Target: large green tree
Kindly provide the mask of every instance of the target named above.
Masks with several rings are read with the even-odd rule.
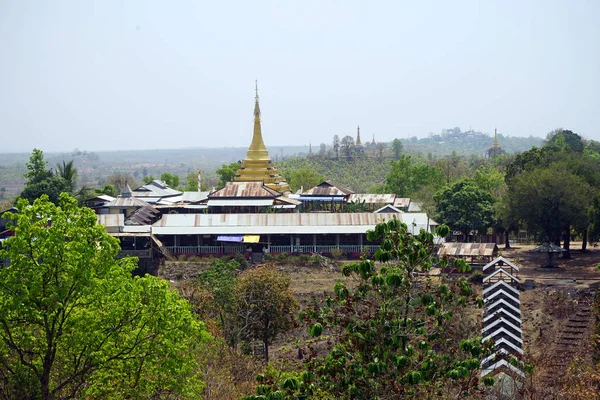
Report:
[[[451,184],[440,191],[433,197],[437,203],[438,213],[437,217],[439,221],[448,224],[451,228],[462,232],[468,241],[471,231],[477,231],[481,234],[485,234],[487,230],[494,222],[494,198],[489,192],[479,187],[476,182],[471,179],[464,179]]]
[[[70,192],[71,188],[68,182],[59,175],[57,175],[47,168],[47,163],[44,159],[43,152],[38,149],[34,149],[28,163],[26,164],[28,172],[24,175],[27,181],[20,197],[32,202],[44,194],[46,194],[53,203],[57,203],[61,192]]]
[[[525,172],[516,177],[511,187],[512,205],[517,216],[526,223],[529,230],[540,233],[540,239],[556,243],[560,241],[561,235],[565,235],[566,240],[564,257],[569,257],[569,239],[571,228],[579,230],[587,228],[588,222],[588,209],[591,203],[593,191],[584,178],[566,170],[562,164],[558,163],[545,168],[536,168]]]
[[[202,388],[193,351],[194,346],[209,338],[201,323],[194,318],[187,303],[168,287],[168,283],[154,277],[133,277],[131,273],[136,265],[135,259],[128,258],[116,261],[119,245],[96,220],[93,210],[77,207],[77,200],[63,193],[60,197],[60,206],[56,206],[44,195],[30,206],[23,198],[16,203],[20,213],[4,216],[16,222],[15,235],[3,242],[0,258],[9,260],[9,265],[0,270],[0,390],[5,398],[29,398],[46,400],[64,398],[144,398],[179,395],[197,397]]]
[[[232,182],[239,168],[240,168],[240,164],[236,162],[222,165],[221,168],[217,169],[216,173],[219,179],[218,186],[221,188],[225,186],[227,182]]]
[[[395,194],[401,197],[411,197],[421,189],[425,187],[430,187],[437,191],[443,184],[443,176],[439,168],[430,166],[423,162],[410,156],[405,155],[401,155],[399,159],[391,162],[391,170],[386,178],[385,190]]]
[[[311,188],[324,181],[325,179],[324,177],[313,170],[308,168],[300,168],[300,169],[289,171],[287,179],[292,190],[295,191],[301,188],[305,191]]]

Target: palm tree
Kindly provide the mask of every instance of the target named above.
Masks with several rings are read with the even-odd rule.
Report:
[[[75,185],[77,177],[77,169],[75,168],[72,160],[66,163],[63,159],[62,164],[57,164],[57,172],[58,176],[62,177],[67,183],[71,193],[74,193]]]

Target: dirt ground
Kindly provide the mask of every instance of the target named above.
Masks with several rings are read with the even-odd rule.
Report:
[[[571,259],[556,258],[559,268],[541,268],[548,255],[532,252],[534,245],[517,245],[510,249],[501,249],[500,255],[515,263],[521,268],[518,275],[522,283],[533,281],[533,289],[528,285],[523,287],[521,293],[521,308],[523,324],[523,335],[525,356],[523,361],[534,364],[535,374],[528,378],[527,387],[528,394],[525,398],[535,399],[550,398],[566,398],[560,395],[565,384],[560,378],[565,376],[570,365],[576,361],[591,364],[591,339],[595,319],[590,309],[595,292],[600,286],[600,271],[597,266],[600,262],[600,248],[588,247],[587,252],[581,252],[581,243],[574,242],[571,246]],[[319,295],[326,291],[331,291],[336,280],[344,280],[351,285],[352,281],[342,276],[337,266],[322,269],[287,267],[281,269],[290,274],[293,290],[301,304],[305,305],[313,295]],[[299,328],[282,339],[273,347],[273,355],[287,363],[296,363],[298,337],[308,338],[304,327]],[[480,314],[481,310],[471,310]],[[476,288],[481,291],[481,285]]]

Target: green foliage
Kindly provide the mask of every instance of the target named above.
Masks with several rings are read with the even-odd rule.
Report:
[[[391,163],[391,170],[387,176],[385,190],[401,197],[411,197],[420,189],[427,186],[431,187],[435,190],[441,188],[444,182],[442,172],[439,168],[430,166],[414,158],[402,154],[399,159]]]
[[[270,267],[260,267],[255,269],[248,270],[239,275],[239,279],[234,289],[237,310],[236,314],[239,322],[242,337],[249,340],[261,340],[264,346],[266,362],[269,362],[269,346],[277,335],[290,329],[294,323],[294,314],[298,305],[290,289],[290,278]]]
[[[217,169],[216,173],[219,179],[218,186],[221,188],[225,186],[227,182],[233,181],[238,169],[240,168],[240,164],[236,162],[226,165],[222,165],[221,168]]]
[[[401,155],[402,155],[403,150],[403,146],[401,141],[399,139],[395,138],[392,142],[391,144],[393,153],[396,160],[399,160]]]
[[[374,230],[367,233],[368,240],[380,240],[382,244],[374,257],[383,264],[378,270],[370,259],[343,266],[342,273],[346,276],[354,276],[359,283],[351,289],[341,282],[336,283],[332,295],[308,308],[301,315],[313,337],[328,334],[329,354],[324,357],[313,356],[305,363],[305,371],[300,375],[311,379],[303,380],[293,395],[299,398],[310,398],[317,393],[339,398],[429,398],[433,396],[444,397],[449,386],[466,393],[475,388],[472,379],[478,372],[480,359],[490,352],[487,344],[482,346],[480,338],[458,340],[449,336],[447,328],[452,325],[452,316],[465,304],[474,302],[473,292],[463,278],[453,285],[439,285],[418,275],[436,265],[434,234],[421,231],[418,236],[409,235],[406,224],[394,219],[377,225]],[[437,231],[438,236],[449,233],[449,228],[442,226]]]
[[[527,224],[528,228],[541,232],[545,240],[554,242],[559,239],[562,232],[569,231],[571,226],[587,227],[588,221],[588,208],[591,202],[592,192],[589,184],[581,177],[574,174],[557,164],[553,164],[548,167],[528,170],[522,173],[513,180],[511,189],[512,203],[516,215]]]
[[[62,193],[59,208],[51,203],[45,195],[35,201],[31,208],[24,199],[16,203],[20,213],[6,216],[16,222],[15,235],[3,243],[0,259],[9,259],[11,264],[0,271],[0,367],[5,373],[1,390],[16,398],[31,397],[45,399],[80,397],[84,398],[151,397],[160,392],[191,397],[199,396],[202,386],[192,348],[210,338],[201,324],[194,318],[187,303],[168,287],[168,283],[155,277],[132,277],[131,272],[136,266],[135,259],[114,260],[119,248],[117,240],[107,234],[104,228],[96,223],[96,216],[90,209],[77,207],[76,199]]]
[[[349,188],[357,193],[369,193],[373,187],[383,184],[386,176],[390,170],[390,164],[386,162],[382,163],[366,158],[356,158],[352,160],[340,159],[342,160],[332,160],[330,159],[297,157],[285,160],[278,163],[278,167],[284,176],[293,178],[294,171],[305,169],[312,171],[317,175],[325,177],[342,186]],[[310,189],[305,186],[305,190]]]
[[[78,175],[77,170],[74,165],[74,161],[72,160],[66,163],[63,159],[62,164],[57,164],[57,175],[64,179],[69,189],[69,193],[74,193],[77,177]]]
[[[480,233],[486,233],[487,229],[494,223],[494,198],[488,191],[481,189],[472,179],[464,179],[446,187],[436,194],[434,198],[438,206],[438,213],[437,217],[441,221],[447,224],[452,228],[461,231],[468,238],[471,231],[476,230]]]
[[[28,172],[24,176],[28,179],[20,196],[21,197],[31,202],[45,194],[49,197],[50,201],[56,204],[62,192],[70,192],[71,188],[68,182],[60,176],[55,174],[50,170],[46,169],[46,162],[42,151],[38,149],[34,149],[27,165]]]
[[[95,189],[95,190],[96,195],[106,195],[114,197],[117,197],[119,193],[115,187],[114,185],[107,183],[100,189]]]
[[[161,173],[160,180],[165,182],[169,187],[173,189],[177,189],[180,185],[180,179],[179,175],[175,174],[171,174],[167,172],[166,172],[162,174]]]
[[[307,168],[299,168],[301,169],[290,170],[286,176],[287,181],[294,192],[302,188],[306,191],[317,185],[325,180],[325,178],[314,170]]]

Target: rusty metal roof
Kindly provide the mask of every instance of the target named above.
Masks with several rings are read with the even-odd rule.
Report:
[[[104,226],[109,233],[114,232],[120,232],[120,227],[124,226],[124,214],[97,214],[97,220],[99,224]]]
[[[148,205],[135,210],[126,220],[124,225],[151,225],[157,218],[160,212],[150,205]]]
[[[338,185],[329,180],[326,180],[318,185],[303,193],[302,192],[302,196],[340,196],[344,197],[354,193],[350,190]]]
[[[443,244],[438,251],[438,256],[495,256],[498,250],[496,243],[465,243],[449,242]]]
[[[357,213],[302,213],[280,214],[266,214],[166,214],[154,224],[152,229],[154,234],[168,234],[172,235],[191,234],[296,234],[325,233],[363,233],[372,228],[378,223],[393,218],[391,214]],[[426,215],[402,214],[395,214],[396,218],[400,219],[412,228],[415,218],[427,220]]]
[[[103,206],[111,208],[113,207],[117,208],[136,207],[142,207],[149,206],[149,203],[137,198],[133,197],[117,197],[117,198]]]
[[[267,187],[261,182],[228,182],[224,188],[216,191],[207,196],[210,198],[238,198],[242,197],[249,198],[274,198],[279,197],[281,193]]]
[[[408,207],[410,204],[410,198],[400,198],[396,197],[393,203],[394,208],[395,207],[400,208],[408,208]]]
[[[395,194],[350,194],[349,199],[348,197],[348,202],[363,202],[363,201],[367,204],[393,204],[395,200],[396,196]]]

